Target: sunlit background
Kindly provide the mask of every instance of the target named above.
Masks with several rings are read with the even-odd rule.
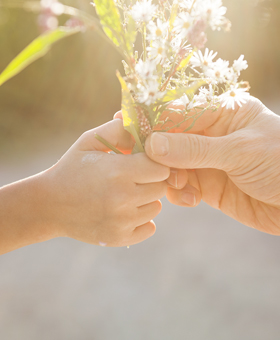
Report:
[[[221,339],[272,340],[279,339],[280,325],[280,240],[245,227],[202,203],[197,209],[176,208],[164,200],[163,212],[156,220],[158,228],[156,235],[148,241],[128,249],[105,249],[66,239],[59,239],[23,248],[0,257],[0,339],[7,340],[59,339],[64,340],[141,340],[145,339],[158,340],[217,340]],[[56,44],[49,53],[0,88],[0,185],[34,174],[52,165],[83,132],[109,120],[120,107],[120,89],[115,74],[116,69],[122,70],[121,57],[92,30],[66,39]],[[280,113],[280,0],[223,0],[228,9],[228,16],[233,25],[230,33],[216,32],[208,34],[208,48],[219,51],[219,57],[233,61],[243,53],[250,66],[241,76],[251,84],[251,94],[259,98],[276,113]],[[0,70],[40,33],[35,14],[17,9],[0,8]],[[65,3],[95,13],[88,0],[65,1]]]

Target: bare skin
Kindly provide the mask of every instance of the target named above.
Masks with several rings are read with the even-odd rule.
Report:
[[[258,100],[252,97],[248,103],[241,108],[237,107],[234,111],[221,109],[214,113],[209,113],[201,117],[190,133],[154,133],[147,139],[145,148],[148,156],[155,161],[172,168],[187,169],[188,179],[184,188],[180,190],[174,187],[168,189],[167,197],[172,204],[189,207],[198,205],[201,199],[213,207],[220,210],[240,222],[246,225],[264,232],[280,236],[280,117],[269,110]],[[176,174],[173,173],[173,182],[176,182]]]
[[[95,137],[96,132],[122,151],[130,152],[133,146],[130,135],[123,129],[121,120],[118,119],[83,134],[59,161],[51,168],[39,174],[15,183],[0,188],[0,254],[34,243],[45,241],[57,237],[69,237],[92,244],[115,247],[136,244],[152,236],[155,231],[155,225],[152,219],[156,217],[161,210],[161,203],[159,199],[165,196],[167,191],[167,184],[165,180],[169,177],[170,169],[152,161],[145,154],[129,155],[117,155],[109,154],[107,149]]]

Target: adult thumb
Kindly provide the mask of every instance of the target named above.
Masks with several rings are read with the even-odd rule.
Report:
[[[192,169],[199,168],[214,168],[226,171],[229,167],[230,151],[230,140],[228,136],[220,137],[208,137],[199,135],[182,133],[152,133],[147,139],[145,145],[145,150],[148,156],[153,160],[166,166],[174,168]]]

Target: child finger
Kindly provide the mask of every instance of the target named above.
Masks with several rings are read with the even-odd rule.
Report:
[[[154,234],[156,230],[156,226],[154,222],[152,221],[150,221],[146,223],[136,228],[135,228],[129,241],[129,245],[131,245],[139,243],[145,240],[154,235]]]
[[[115,113],[113,119],[123,119],[122,111],[119,111]]]
[[[135,217],[135,225],[141,225],[146,223],[154,219],[160,212],[162,208],[162,204],[158,199],[157,201],[138,207],[138,212],[136,216]]]
[[[160,165],[161,164],[156,163],[148,158],[145,153],[141,153],[128,156],[125,166],[126,173],[130,176],[133,181],[138,184],[151,183],[164,181],[168,178],[170,174],[170,170],[168,167]]]
[[[166,182],[159,182],[157,183],[141,184],[137,184],[136,187],[136,191],[137,203],[138,207],[151,203],[158,200],[162,198],[166,195],[168,186]]]
[[[124,151],[131,151],[133,147],[134,143],[132,138],[130,134],[123,128],[123,122],[119,119],[115,119],[94,129],[85,132],[77,141],[74,145],[81,151],[112,151],[98,140],[95,138],[96,134],[97,134],[103,138],[108,142],[118,149]]]

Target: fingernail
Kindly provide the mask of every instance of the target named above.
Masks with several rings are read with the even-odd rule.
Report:
[[[169,151],[169,141],[166,137],[159,133],[153,133],[151,137],[151,146],[152,152],[154,155],[161,156],[165,156]]]
[[[194,194],[187,192],[183,194],[182,197],[181,196],[183,202],[192,207],[194,207],[196,204],[196,198]]]
[[[178,187],[178,172],[175,170],[171,170],[170,173],[170,175],[168,179],[167,178],[167,183],[176,188]]]

